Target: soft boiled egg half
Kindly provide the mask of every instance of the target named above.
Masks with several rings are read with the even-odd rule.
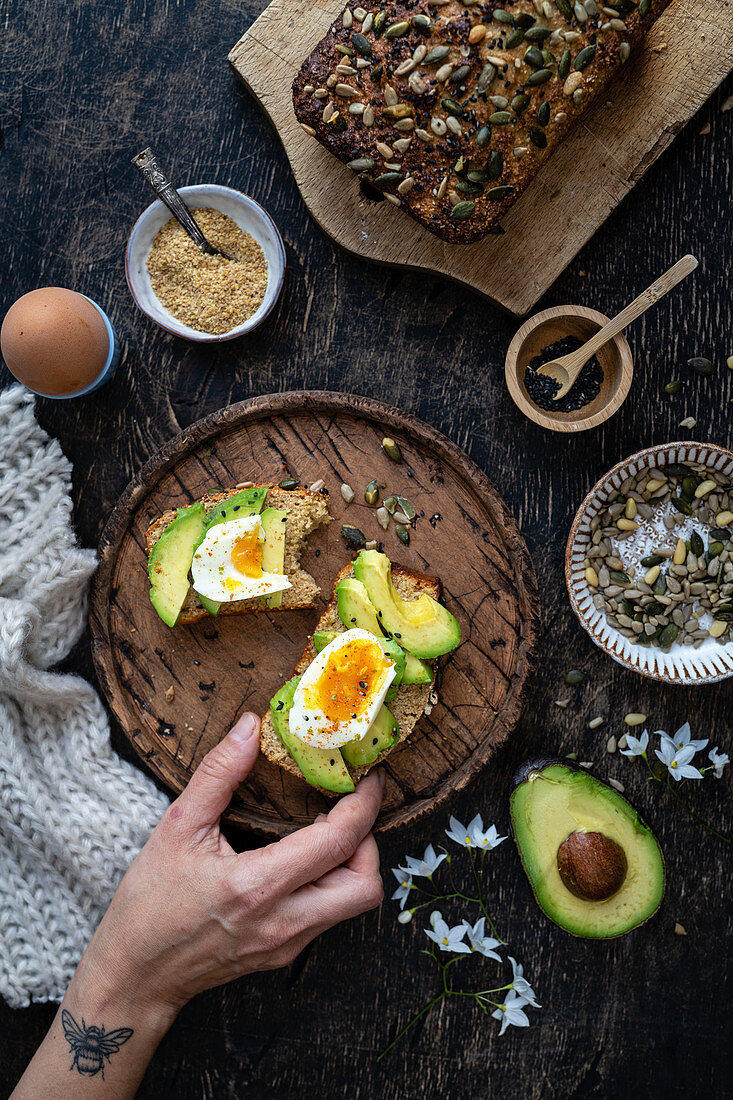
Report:
[[[388,689],[395,675],[395,663],[385,655],[377,638],[368,631],[356,628],[340,634],[321,651],[303,674],[294,694],[293,704],[289,716],[289,732],[306,744],[320,748],[335,748],[363,737],[368,731],[384,701]]]
[[[262,572],[262,561],[265,538],[260,515],[256,514],[217,524],[211,527],[194,553],[191,570],[194,591],[209,599],[221,603],[264,596],[290,588],[292,583],[282,574]]]

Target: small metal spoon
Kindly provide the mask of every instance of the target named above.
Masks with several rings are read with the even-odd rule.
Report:
[[[156,156],[149,146],[132,158],[132,163],[136,166],[155,193],[165,204],[190,237],[205,254],[218,255],[230,260],[231,256],[211,244],[207,239],[182,198],[159,167]]]
[[[583,366],[600,348],[658,301],[698,266],[698,261],[693,255],[686,255],[675,264],[623,310],[606,324],[589,340],[577,350],[556,360],[549,361],[538,368],[537,373],[551,377],[561,385],[552,400],[557,401],[567,393],[574,384]]]

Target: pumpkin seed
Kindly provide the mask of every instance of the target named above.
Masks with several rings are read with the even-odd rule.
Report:
[[[724,544],[719,541],[710,541],[708,547],[707,556],[709,561],[719,556],[724,551]]]
[[[411,523],[416,518],[417,514],[416,510],[410,501],[406,498],[402,496],[397,496],[397,503],[402,511]]]
[[[684,384],[681,380],[674,380],[664,385],[664,392],[670,395],[677,394],[682,388]]]
[[[531,101],[531,97],[525,93],[519,93],[514,96],[511,102],[512,110],[518,115],[524,111]]]
[[[537,69],[545,67],[543,53],[534,45],[528,48],[524,55],[523,61],[532,67],[532,68]]]
[[[341,526],[341,534],[350,549],[356,550],[365,548],[366,543],[366,537],[363,532],[356,528],[348,525]]]
[[[582,49],[575,58],[574,67],[575,71],[582,72],[592,61],[596,52],[596,44],[591,44]]]
[[[512,49],[521,44],[525,36],[525,32],[520,28],[515,28],[507,37],[505,43],[505,47],[507,50]]]
[[[657,596],[666,594],[667,583],[666,574],[660,574],[655,581],[652,587],[652,592]]]
[[[493,18],[498,22],[510,25],[514,25],[514,16],[504,9],[498,8],[493,11]]]
[[[417,14],[411,18],[411,23],[412,27],[422,33],[429,33],[432,23],[429,17],[423,14]]]
[[[689,544],[691,552],[697,557],[700,557],[704,552],[704,544],[702,538],[696,530],[692,530],[690,537]]]
[[[352,34],[351,41],[354,47],[359,54],[365,57],[371,56],[372,52],[372,48],[370,42],[362,33],[357,32]]]
[[[642,18],[648,15],[651,9],[651,0],[640,0],[639,7],[639,14]]]
[[[533,87],[541,85],[548,81],[552,75],[550,68],[543,68],[535,71],[530,75],[526,82],[526,84]]]
[[[528,135],[531,141],[537,148],[542,149],[547,148],[547,137],[543,130],[537,127],[528,127]]]
[[[382,440],[381,445],[385,453],[390,460],[396,463],[401,463],[403,460],[402,452],[397,442],[393,439],[389,437],[384,437]]]
[[[519,12],[514,15],[514,21],[516,25],[526,30],[531,27],[536,23],[536,18],[527,12]]]
[[[575,686],[584,682],[587,674],[583,670],[573,669],[566,673],[564,679],[567,684]]]
[[[471,72],[471,66],[467,64],[458,67],[452,74],[449,79],[450,84],[461,84]]]
[[[402,524],[396,524],[395,529],[395,533],[402,543],[408,546],[410,543],[410,532],[408,527]]]
[[[380,10],[374,17],[372,26],[375,37],[380,37],[387,22],[387,14],[385,10]]]
[[[611,570],[609,574],[611,579],[617,583],[623,585],[630,584],[630,578],[626,572],[615,570]]]
[[[540,126],[546,127],[550,120],[550,105],[549,101],[545,101],[540,107],[537,116],[537,120]]]
[[[410,30],[410,24],[406,21],[401,21],[388,25],[384,32],[384,37],[391,39],[405,35]]]
[[[489,123],[493,125],[503,126],[509,124],[512,120],[512,115],[507,111],[501,110],[495,112],[489,116]]]
[[[503,172],[503,158],[502,153],[498,150],[494,150],[490,155],[486,166],[487,178],[490,180],[495,180],[500,178]]]
[[[711,376],[715,371],[715,367],[711,360],[701,357],[693,357],[687,361],[687,365],[692,371],[701,376]]]
[[[669,475],[675,477],[683,477],[690,473],[690,469],[687,465],[675,463],[672,463],[665,465],[665,472]]]
[[[397,499],[393,494],[383,501],[383,505],[392,516],[397,508]]]
[[[476,145],[481,148],[485,147],[490,142],[492,133],[491,128],[488,124],[484,124],[477,132],[475,138]]]
[[[379,498],[379,485],[376,480],[372,480],[366,488],[365,493],[365,501],[368,505],[372,506],[378,502]]]
[[[677,498],[673,498],[671,502],[676,511],[688,516],[692,515],[692,510],[690,505],[682,496]]]
[[[479,183],[467,179],[457,182],[455,190],[460,193],[477,196],[483,193],[483,186]]]
[[[442,107],[451,115],[457,117],[462,117],[464,113],[463,107],[456,101],[450,98],[445,98],[441,101]]]
[[[647,568],[662,564],[665,560],[665,558],[657,554],[652,554],[641,559],[641,565]]]
[[[403,178],[401,172],[391,171],[379,174],[373,181],[375,186],[380,187],[392,185],[401,182]]]
[[[462,201],[455,204],[452,208],[450,213],[450,217],[456,220],[465,220],[471,217],[475,211],[475,204],[471,201]]]
[[[330,118],[324,123],[338,133],[347,130],[347,119],[338,111],[334,111]]]
[[[560,79],[565,80],[569,73],[572,56],[570,49],[566,49],[563,53],[558,66],[558,75]]]
[[[513,193],[515,189],[513,185],[505,185],[493,188],[486,192],[486,198],[490,201],[498,202],[506,198]]]
[[[367,157],[363,157],[349,162],[347,166],[354,171],[357,172],[371,171],[375,166],[375,161],[371,158]]]
[[[450,53],[450,47],[443,45],[438,45],[431,49],[423,60],[422,65],[428,67],[436,65],[445,59]]]
[[[681,629],[674,623],[669,623],[661,632],[658,639],[660,648],[668,648],[675,642]]]
[[[483,94],[487,92],[494,80],[497,74],[497,68],[489,62],[485,64],[477,81],[476,90],[478,94]]]
[[[548,28],[540,26],[534,26],[524,32],[524,39],[532,43],[543,43],[552,33]]]
[[[282,490],[287,491],[291,491],[299,488],[301,483],[297,478],[291,477],[287,477],[278,482],[278,487]]]

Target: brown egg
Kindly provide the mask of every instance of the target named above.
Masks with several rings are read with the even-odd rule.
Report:
[[[0,350],[8,368],[18,381],[37,393],[53,396],[74,394],[88,387],[101,373],[109,354],[109,337],[103,318],[95,306],[80,294],[64,288],[48,287],[32,291],[19,298],[7,312],[0,330]]]

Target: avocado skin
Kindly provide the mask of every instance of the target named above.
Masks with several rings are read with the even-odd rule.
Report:
[[[510,809],[511,831],[522,865],[537,903],[544,914],[564,931],[578,938],[593,939],[611,939],[626,934],[645,923],[658,911],[666,890],[666,867],[663,854],[654,833],[624,796],[609,784],[575,762],[566,758],[547,756],[526,761],[516,771],[513,778],[513,788],[510,798]],[[518,833],[515,802],[517,794],[521,787],[530,780],[531,775],[556,766],[564,768],[571,772],[587,776],[592,783],[611,792],[612,796],[630,809],[640,830],[655,844],[660,878],[659,896],[655,906],[634,924],[604,935],[579,930],[563,922],[539,896],[539,889],[533,878]],[[586,902],[590,909],[599,903]],[[568,832],[573,831],[570,825]]]
[[[383,633],[376,611],[368,596],[366,588],[360,581],[353,577],[345,577],[337,584],[335,592],[339,617],[347,630],[356,627],[365,629],[381,638]],[[434,675],[432,667],[426,662],[403,650],[405,654],[405,668],[400,680],[406,684],[431,683]],[[394,698],[397,682],[390,689],[389,699]]]
[[[307,745],[289,732],[289,715],[292,707],[294,694],[301,677],[296,676],[284,684],[272,699],[270,705],[270,712],[275,731],[289,753],[298,765],[304,777],[309,784],[336,793],[349,793],[356,788],[339,749],[322,749]]]

